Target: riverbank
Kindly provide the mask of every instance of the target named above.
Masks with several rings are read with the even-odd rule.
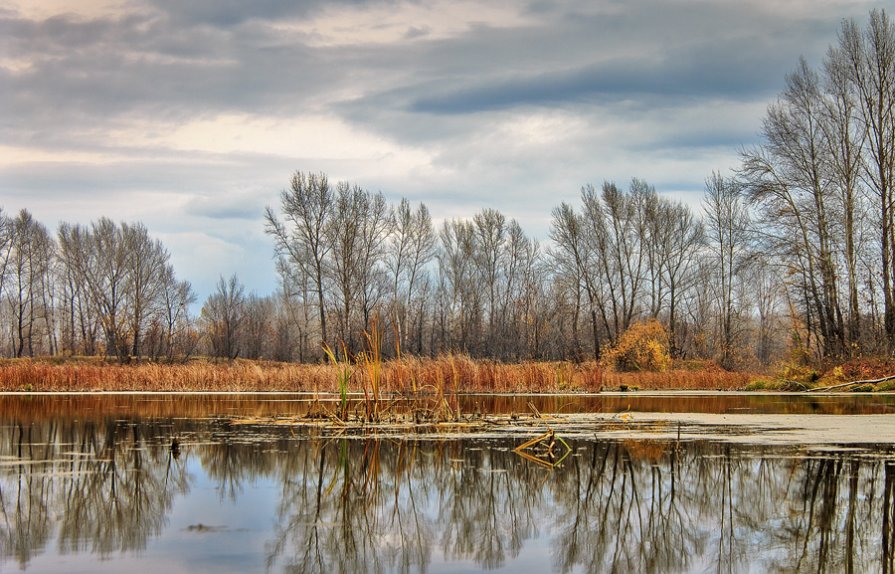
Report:
[[[137,362],[130,364],[107,362],[99,358],[45,359],[11,359],[0,361],[0,392],[193,391],[255,392],[272,391],[339,392],[339,375],[349,369],[348,391],[359,392],[371,387],[371,377],[378,377],[379,392],[425,392],[438,393],[465,392],[594,392],[614,390],[697,390],[728,391],[745,389],[756,376],[749,373],[726,371],[711,365],[682,364],[663,372],[610,372],[593,362],[539,362],[505,363],[471,359],[464,356],[444,356],[435,358],[408,357],[380,362],[376,373],[363,364],[302,364],[244,360],[220,361],[194,359],[186,363]]]

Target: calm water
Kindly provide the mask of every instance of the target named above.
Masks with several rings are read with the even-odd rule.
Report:
[[[868,428],[865,444],[799,446],[725,441],[722,429],[711,438],[652,439],[636,430],[611,437],[582,431],[568,440],[572,453],[552,470],[512,451],[543,428],[488,434],[486,438],[454,438],[432,434],[365,436],[361,433],[260,422],[245,424],[247,418],[304,414],[309,404],[286,397],[160,396],[0,397],[0,571],[67,572],[474,572],[482,569],[537,572],[714,572],[767,571],[892,572],[895,537],[895,446]],[[536,400],[540,412],[638,413],[665,410],[736,415],[786,413],[797,426],[800,416],[882,415],[893,412],[892,397],[687,396],[681,397],[549,397]],[[463,411],[524,412],[530,397],[466,397]]]

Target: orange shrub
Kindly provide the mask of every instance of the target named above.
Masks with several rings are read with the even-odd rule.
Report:
[[[671,365],[671,359],[669,351],[669,340],[667,332],[657,320],[653,319],[647,321],[634,323],[623,333],[616,345],[604,353],[602,363],[605,368],[621,371],[652,371],[665,372]]]

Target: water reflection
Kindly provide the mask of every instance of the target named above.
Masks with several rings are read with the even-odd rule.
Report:
[[[105,558],[113,552],[142,550],[148,539],[161,533],[175,495],[189,492],[189,481],[182,464],[158,440],[153,428],[137,422],[107,420],[99,423],[95,421],[33,424],[8,424],[0,427],[0,504],[3,517],[0,528],[4,558],[15,558],[23,567],[54,538],[59,554],[88,552]]]
[[[540,556],[554,572],[629,572],[743,571],[892,572],[895,533],[895,454],[890,447],[803,452],[793,447],[764,447],[696,441],[572,441],[573,455],[552,472],[515,454],[516,439],[462,440],[420,440],[314,436],[312,432],[269,425],[230,425],[227,418],[123,418],[118,415],[85,419],[7,420],[0,426],[0,561],[27,568],[52,555],[115,560],[123,553],[138,556],[149,571],[162,554],[152,543],[184,535],[168,523],[172,513],[206,483],[214,486],[218,496],[247,517],[255,511],[239,502],[261,492],[273,499],[274,515],[263,535],[263,553],[254,569],[275,572],[415,572],[462,560],[484,569],[535,567]]]
[[[631,394],[571,395],[461,395],[450,398],[461,414],[488,413],[496,414],[531,413],[530,403],[541,413],[593,413],[660,412],[722,414],[818,414],[843,415],[895,414],[895,394],[847,395],[771,394],[729,394],[688,394],[654,395]],[[280,416],[302,416],[328,405],[334,411],[338,398],[333,395],[318,395],[278,393],[203,395],[202,394],[152,394],[14,395],[0,396],[0,420],[39,421],[51,419],[120,418],[204,418],[223,415],[267,417]],[[392,409],[399,410],[408,402],[397,400]]]

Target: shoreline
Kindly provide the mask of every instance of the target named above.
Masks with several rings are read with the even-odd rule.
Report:
[[[583,363],[537,361],[510,363],[473,359],[459,354],[431,358],[410,357],[354,363],[307,364],[244,360],[225,362],[197,359],[182,363],[135,362],[128,364],[109,363],[97,358],[49,359],[17,359],[0,361],[0,392],[84,392],[115,391],[160,392],[289,392],[321,393],[342,391],[381,394],[391,392],[409,394],[429,393],[446,395],[474,392],[517,394],[522,393],[578,393],[685,390],[702,391],[725,391],[744,390],[756,375],[749,373],[724,371],[718,368],[674,368],[664,371],[613,372],[592,361]]]
[[[451,394],[460,397],[579,397],[584,398],[617,397],[731,396],[828,397],[881,396],[894,396],[895,391],[833,391],[825,392],[756,390],[708,390],[676,389],[621,391],[614,390],[594,392],[586,391],[549,391],[541,392],[531,391],[509,392],[461,391]],[[294,396],[314,398],[318,400],[340,400],[339,392],[329,391],[239,390],[230,391],[194,390],[177,391],[173,390],[60,390],[58,391],[0,391],[0,397],[57,396],[138,396],[143,395],[154,396]],[[413,395],[397,393],[383,393],[381,399],[396,398],[411,400],[416,398],[429,399],[435,396],[433,393]],[[362,392],[351,391],[346,396],[351,400],[362,400],[364,396]]]
[[[446,355],[432,358],[411,356],[363,363],[292,363],[242,359],[222,361],[199,357],[183,362],[153,362],[144,360],[121,364],[94,357],[0,359],[0,393],[222,393],[281,393],[313,396],[343,392],[359,397],[366,393],[383,395],[453,395],[486,393],[497,396],[530,395],[630,395],[636,393],[715,393],[846,394],[895,392],[893,377],[846,382],[853,378],[867,379],[895,369],[895,364],[868,359],[851,365],[848,372],[838,365],[821,375],[814,371],[803,381],[786,376],[744,371],[727,371],[710,362],[679,361],[664,371],[615,371],[595,362],[535,361],[508,363],[459,355]]]

